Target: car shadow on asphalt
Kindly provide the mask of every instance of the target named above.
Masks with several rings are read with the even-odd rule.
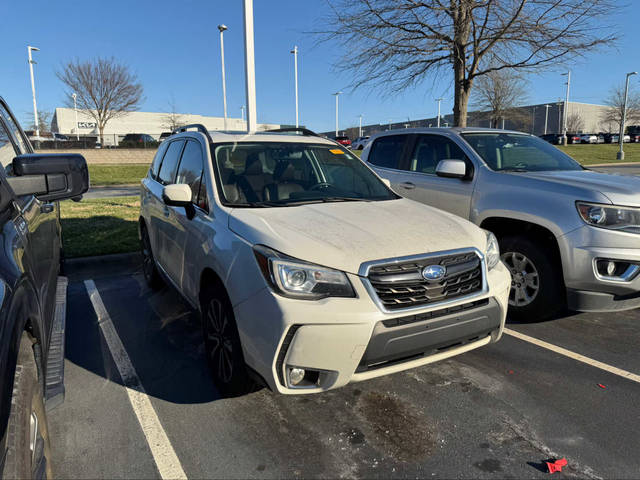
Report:
[[[205,358],[199,317],[171,287],[165,287],[159,291],[152,291],[144,283],[142,274],[106,277],[95,281],[104,305],[146,391],[149,396],[174,403],[186,404],[210,402],[222,398],[213,383]],[[70,284],[68,294],[66,341],[66,359],[83,368],[109,381],[124,385],[100,328],[97,317],[82,281]]]

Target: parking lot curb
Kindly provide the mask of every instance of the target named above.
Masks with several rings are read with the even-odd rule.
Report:
[[[140,268],[142,263],[142,258],[140,252],[131,252],[126,253],[74,258],[65,259],[63,263],[63,269],[65,274],[71,281],[75,281],[88,278],[94,278],[108,276],[130,272],[134,272]]]
[[[627,166],[639,166],[640,168],[640,162],[620,162],[618,163],[612,163],[592,164],[588,164],[582,166],[589,168],[590,167],[606,167]]]

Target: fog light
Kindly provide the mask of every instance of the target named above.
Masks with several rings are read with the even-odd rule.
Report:
[[[289,383],[294,386],[300,384],[303,380],[305,376],[305,370],[301,368],[295,368],[295,367],[289,369]]]

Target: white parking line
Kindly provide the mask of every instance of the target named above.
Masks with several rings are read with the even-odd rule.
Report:
[[[640,375],[635,374],[627,371],[590,358],[585,356],[563,348],[535,338],[507,328],[505,328],[504,333],[519,339],[533,344],[578,361],[600,369],[635,382],[640,383]]]
[[[93,280],[88,279],[84,283],[97,316],[100,327],[121,377],[131,404],[144,434],[159,472],[162,479],[186,479],[187,477],[175,452],[160,422],[158,417],[115,328],[109,314],[104,305]]]

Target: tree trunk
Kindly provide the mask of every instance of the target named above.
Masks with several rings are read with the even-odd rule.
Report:
[[[103,147],[105,146],[104,141],[104,130],[105,126],[102,124],[100,124],[98,125],[99,129],[99,133],[101,146]]]
[[[467,123],[467,113],[468,103],[472,81],[467,79],[466,62],[466,46],[468,42],[472,15],[469,0],[451,0],[451,7],[454,14],[454,41],[452,46],[452,50],[454,77],[454,118],[453,122],[454,126],[466,127]]]
[[[467,126],[468,103],[471,89],[471,82],[465,78],[464,70],[462,70],[462,78],[458,80],[458,72],[456,71],[455,91],[454,100],[454,106],[453,110],[454,114],[454,126],[465,127]]]

